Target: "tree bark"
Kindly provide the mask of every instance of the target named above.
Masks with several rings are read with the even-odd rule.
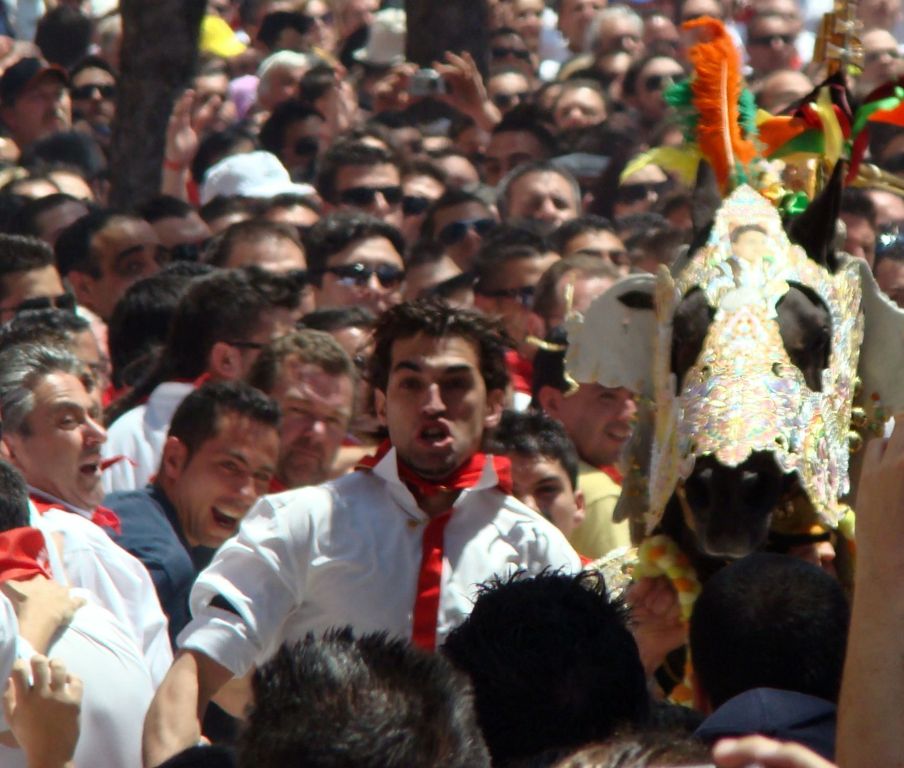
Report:
[[[195,66],[200,25],[206,4],[205,0],[121,0],[120,5],[123,22],[122,50],[116,119],[114,123],[110,159],[111,188],[110,205],[119,208],[133,208],[159,194],[161,173],[167,124],[175,99],[189,84]]]
[[[444,51],[462,52],[469,51],[477,63],[482,73],[486,78],[488,63],[487,33],[489,26],[489,12],[487,0],[405,0],[407,23],[406,58],[423,67],[429,67],[432,62],[442,58]]]

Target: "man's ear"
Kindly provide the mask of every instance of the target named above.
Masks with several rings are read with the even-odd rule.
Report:
[[[503,389],[495,389],[487,391],[486,410],[486,414],[484,420],[484,429],[493,429],[498,426],[504,409],[506,397],[506,391]]]
[[[238,380],[242,373],[241,355],[238,349],[224,342],[215,342],[208,356],[208,371],[213,378],[226,381]]]
[[[159,472],[160,477],[171,481],[175,481],[179,479],[186,465],[188,456],[188,448],[179,438],[172,436],[168,436],[165,442],[163,449]]]
[[[374,388],[373,391],[375,413],[379,421],[382,426],[387,426],[386,411],[386,396],[384,392],[378,388]]]
[[[553,386],[545,385],[540,388],[537,394],[537,399],[543,411],[553,419],[560,420],[560,409],[563,393]]]

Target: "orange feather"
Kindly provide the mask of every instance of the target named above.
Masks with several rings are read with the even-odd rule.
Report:
[[[720,21],[710,17],[703,17],[683,23],[685,29],[698,31],[702,39],[689,48],[689,56],[695,72],[691,85],[694,105],[699,115],[697,130],[697,142],[701,151],[711,165],[723,190],[727,190],[732,174],[738,164],[746,165],[755,157],[756,151],[753,143],[743,137],[739,121],[739,100],[743,87],[739,55],[731,38]]]

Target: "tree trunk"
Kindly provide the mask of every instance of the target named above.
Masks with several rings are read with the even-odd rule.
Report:
[[[433,61],[440,60],[445,51],[461,52],[466,51],[470,52],[485,78],[487,71],[488,61],[487,34],[489,17],[487,0],[405,0],[407,24],[406,59],[428,68]]]
[[[110,163],[111,184],[111,205],[118,208],[132,208],[159,194],[167,122],[175,99],[190,82],[195,64],[200,24],[206,4],[206,0],[121,0],[120,5],[123,22],[123,33],[117,114],[113,129]]]

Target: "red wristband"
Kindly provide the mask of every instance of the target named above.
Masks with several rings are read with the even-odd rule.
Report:
[[[181,164],[171,160],[165,158],[163,162],[163,168],[167,170],[179,172],[186,170],[185,166]]]

